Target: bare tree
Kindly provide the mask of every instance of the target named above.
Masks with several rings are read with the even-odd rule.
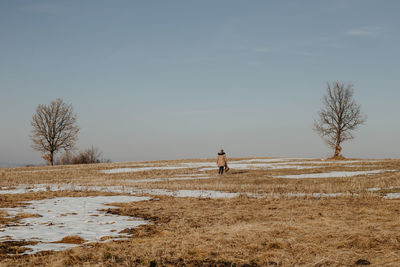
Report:
[[[76,114],[74,114],[72,104],[67,105],[62,99],[57,99],[56,101],[52,101],[49,105],[45,105],[41,104],[37,107],[36,112],[33,116],[31,121],[32,129],[31,139],[33,143],[32,147],[37,150],[45,154],[44,157],[50,165],[54,165],[54,155],[61,150],[67,151],[73,148],[78,138],[77,135],[79,131],[79,127],[76,124]]]
[[[342,142],[353,139],[354,138],[353,131],[366,121],[367,117],[362,114],[360,106],[355,101],[353,97],[354,93],[353,85],[351,83],[335,82],[331,84],[327,83],[326,95],[323,98],[323,107],[319,113],[319,118],[314,123],[314,130],[324,139],[328,146],[335,150],[333,158],[341,158]]]

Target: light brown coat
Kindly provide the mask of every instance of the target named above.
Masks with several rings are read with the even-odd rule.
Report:
[[[228,166],[227,165],[227,161],[226,154],[221,155],[219,154],[218,153],[217,162],[218,167]]]

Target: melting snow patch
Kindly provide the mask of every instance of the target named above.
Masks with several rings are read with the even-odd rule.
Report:
[[[285,158],[281,158],[269,159],[265,159],[259,158],[261,159],[249,159],[245,160],[233,161],[235,163],[246,163],[259,162],[272,163],[292,160],[293,159]]]
[[[275,198],[288,197],[306,197],[321,198],[336,197],[340,197],[346,195],[343,193],[281,193],[283,194],[277,193],[251,193],[247,192],[241,193],[236,193],[216,191],[208,190],[185,190],[171,191],[160,189],[154,189],[150,190],[144,190],[140,192],[155,195],[161,195],[177,197],[185,197],[214,198],[212,199],[219,198],[234,198],[243,195],[250,197],[257,198],[262,198],[271,197]]]
[[[205,176],[190,176],[188,177],[181,177],[163,178],[144,179],[137,179],[125,180],[123,181],[127,181],[131,183],[135,183],[150,182],[163,182],[172,181],[191,180],[198,180],[207,179],[211,179],[211,177]]]
[[[288,165],[288,163],[262,164],[263,163],[253,164],[243,164],[232,163],[228,164],[229,168],[238,170],[262,169],[269,169],[273,170],[282,169],[294,169],[298,170],[303,169],[308,169],[323,168],[320,166],[312,166],[292,165]],[[217,166],[213,168],[204,168],[198,170],[201,171],[217,170]]]
[[[62,169],[56,168],[58,169],[49,169],[33,170],[21,170],[17,172],[24,173],[31,173],[46,172],[52,172],[56,171],[69,170],[67,169]]]
[[[188,177],[203,176],[203,174],[180,174],[175,176],[182,177],[183,176]]]
[[[290,179],[311,178],[325,178],[350,177],[360,175],[376,174],[386,172],[391,172],[395,170],[374,170],[372,171],[355,171],[351,172],[341,171],[336,172],[320,173],[307,174],[293,175],[275,176],[275,178],[286,178]]]
[[[232,198],[236,197],[240,195],[240,193],[234,193],[217,191],[209,190],[182,190],[172,191],[161,189],[152,189],[148,190],[142,190],[139,192],[152,195],[161,195],[177,197],[186,197],[207,198]]]
[[[3,188],[0,190],[0,194],[24,194],[30,192],[56,191],[99,191],[104,192],[121,193],[125,193],[132,194],[134,189],[130,187],[120,186],[89,186],[69,184],[35,184],[33,185],[20,185],[16,187],[12,188]]]
[[[387,193],[384,197],[384,198],[389,199],[400,199],[400,193]]]
[[[341,160],[331,161],[327,160],[327,161],[322,160],[320,161],[300,161],[296,163],[309,164],[344,164],[365,163],[372,163],[379,162],[376,160]]]
[[[118,233],[125,229],[139,226],[148,223],[144,221],[126,216],[122,216],[104,213],[98,210],[111,207],[104,205],[108,203],[125,202],[142,201],[151,199],[146,197],[120,196],[97,196],[95,197],[65,197],[26,202],[30,205],[23,208],[12,208],[2,209],[11,215],[16,215],[22,212],[25,213],[38,214],[42,217],[27,218],[20,221],[18,225],[5,228],[0,233],[0,241],[9,240],[20,240],[39,241],[37,245],[26,246],[32,249],[26,253],[30,254],[45,250],[60,250],[75,246],[79,244],[73,244],[51,243],[59,241],[67,236],[74,235],[78,236],[88,242],[100,242],[102,237],[111,237],[116,238],[126,236]]]
[[[367,188],[367,191],[372,191],[373,192],[381,190],[381,188]]]
[[[306,159],[296,158],[272,158],[268,159],[250,159],[246,160],[232,161],[228,162],[229,167],[233,169],[254,169],[258,168],[271,169],[304,169],[321,168],[325,166],[311,166],[314,165],[329,165],[336,164],[365,163],[376,162],[378,161],[362,160],[352,160],[334,161],[312,160],[307,161]],[[177,163],[173,165],[165,166],[155,166],[131,168],[119,168],[99,171],[102,173],[111,174],[131,172],[138,172],[156,170],[166,170],[181,169],[202,168],[198,171],[204,171],[213,170],[217,169],[216,162],[195,162]]]
[[[183,165],[187,168],[192,168],[209,167],[213,167],[217,166],[216,162],[189,162],[187,163],[183,163]]]
[[[290,197],[311,197],[318,198],[335,197],[339,197],[345,195],[342,193],[313,193],[309,194],[305,193],[288,193],[287,196]]]
[[[157,170],[167,170],[182,169],[187,167],[172,166],[168,166],[164,167],[160,166],[158,167],[152,167],[134,168],[119,168],[115,169],[103,170],[99,171],[102,173],[109,174],[123,173],[132,172],[139,172]]]
[[[52,191],[55,191],[54,188],[50,187],[47,185],[20,185],[16,187],[5,187],[1,188],[0,193],[1,194],[22,194],[30,192],[41,192],[53,189]]]

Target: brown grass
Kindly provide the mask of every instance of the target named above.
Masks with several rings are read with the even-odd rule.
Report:
[[[172,265],[183,264],[194,265],[202,263],[223,264],[239,264],[294,266],[350,266],[360,259],[366,259],[375,266],[395,266],[400,260],[400,254],[397,253],[400,248],[400,214],[398,206],[400,202],[367,197],[363,198],[314,199],[304,198],[274,200],[270,199],[253,199],[242,197],[230,200],[224,199],[215,200],[207,199],[161,197],[157,200],[120,205],[119,209],[112,209],[113,213],[146,218],[154,223],[132,230],[133,236],[130,240],[85,246],[84,250],[78,248],[62,252],[4,259],[2,264],[18,266],[26,265],[63,266],[79,265],[112,266],[129,266],[133,264],[148,265],[153,262],[163,265]]]
[[[22,249],[23,244],[0,242],[0,266],[147,266],[151,265],[166,266],[239,266],[243,265],[252,266],[353,266],[358,260],[367,260],[374,266],[398,266],[400,245],[400,200],[387,200],[380,197],[380,192],[370,192],[365,189],[372,187],[387,188],[400,185],[400,172],[335,179],[275,179],[275,175],[351,170],[392,169],[400,170],[400,160],[386,160],[381,162],[354,164],[361,167],[344,167],[333,163],[324,168],[300,170],[233,170],[220,178],[211,171],[206,173],[216,178],[205,180],[176,181],[132,184],[140,188],[195,189],[221,190],[235,192],[294,193],[350,192],[349,196],[334,198],[288,197],[255,199],[242,196],[234,199],[211,199],[156,197],[150,201],[118,204],[118,208],[111,208],[106,212],[148,219],[151,224],[123,231],[132,235],[129,241],[85,244],[80,247],[60,252],[44,252],[26,256],[11,256],[6,254]],[[50,167],[32,168],[44,171],[34,173],[24,172],[28,168],[0,170],[1,186],[17,185],[21,183],[68,183],[115,185],[129,185],[128,179],[164,177],[196,173],[196,169],[188,170],[154,171],[142,173],[127,173],[111,175],[101,174],[97,170],[113,167],[130,167],[136,163],[104,164],[73,167],[63,166],[53,172]],[[18,202],[61,196],[116,195],[108,193],[90,192],[33,192],[20,195],[0,195],[0,207],[13,207],[24,205]],[[0,226],[18,218],[9,219],[4,212],[0,214]],[[146,164],[166,164],[164,162]],[[398,192],[394,188],[389,192]]]
[[[346,167],[333,161],[327,161],[324,168],[319,168],[300,170],[288,169],[266,170],[237,170],[233,169],[227,174],[221,177],[217,175],[215,171],[201,172],[204,174],[213,177],[213,179],[192,181],[176,181],[154,182],[131,183],[130,180],[135,180],[153,178],[165,178],[188,174],[199,173],[198,169],[156,170],[134,173],[104,174],[98,171],[110,168],[137,167],[174,164],[180,162],[192,162],[197,160],[186,160],[186,161],[123,163],[66,166],[21,168],[11,169],[0,169],[0,186],[15,186],[21,184],[50,183],[68,183],[86,185],[123,185],[141,188],[161,188],[174,190],[181,189],[220,190],[234,192],[265,192],[269,193],[280,192],[306,193],[323,192],[327,193],[344,192],[361,192],[370,187],[377,187],[400,186],[400,175],[396,173],[385,173],[373,175],[363,176],[347,178],[325,179],[277,179],[273,176],[307,173],[314,173],[336,171],[358,171],[378,169],[400,170],[400,160],[388,160],[370,163],[366,162],[353,164],[359,167]],[[29,171],[40,171],[38,172],[27,172]],[[207,161],[215,161],[211,159]]]
[[[86,242],[86,240],[78,236],[74,235],[71,235],[67,236],[58,241],[52,243],[57,243],[74,244],[82,244]]]

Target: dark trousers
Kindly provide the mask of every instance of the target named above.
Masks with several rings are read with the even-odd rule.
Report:
[[[224,166],[220,166],[222,167],[219,167],[219,174],[223,174],[224,170]]]

